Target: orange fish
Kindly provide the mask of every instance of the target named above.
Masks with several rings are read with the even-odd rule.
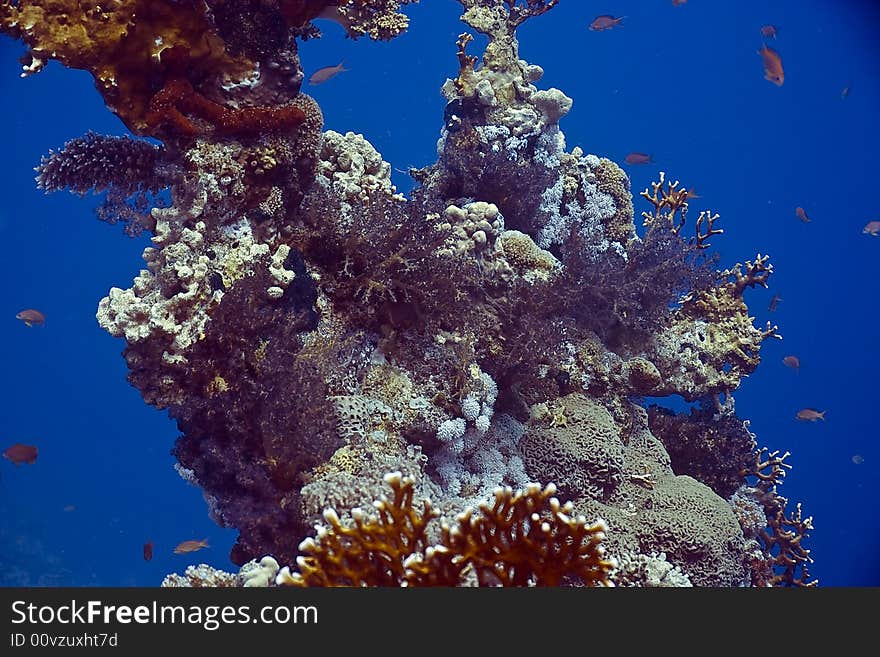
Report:
[[[173,550],[174,554],[181,554],[194,552],[204,548],[208,548],[209,546],[206,538],[200,541],[192,540],[184,541],[177,545]]]
[[[673,7],[674,6],[680,6],[686,3],[688,1],[686,0],[672,0]]]
[[[810,223],[811,219],[807,215],[805,211],[802,207],[798,206],[795,211],[796,216],[804,223]]]
[[[339,73],[349,71],[349,69],[343,67],[344,62],[341,62],[334,66],[329,66],[323,67],[314,72],[309,78],[308,83],[311,85],[316,85],[327,81],[334,77]]]
[[[880,221],[869,221],[865,226],[862,232],[873,236],[880,236]]]
[[[775,294],[771,299],[768,308],[768,312],[774,312],[778,309],[778,304],[782,299],[779,294]]]
[[[38,453],[38,448],[34,446],[17,443],[4,450],[3,456],[12,462],[17,466],[24,463],[29,464],[35,463]]]
[[[810,408],[805,408],[797,412],[796,416],[797,420],[814,422],[820,419],[825,421],[825,415],[826,411],[820,411]]]
[[[851,83],[847,83],[847,84],[842,90],[840,95],[841,99],[843,99],[847,98],[850,93],[851,89]]]
[[[592,31],[602,31],[611,29],[616,26],[621,24],[621,23],[625,17],[616,18],[610,15],[599,15],[590,23],[589,28]]]
[[[761,35],[766,38],[776,38],[778,32],[778,28],[772,24],[768,24],[761,27],[760,30]]]
[[[757,51],[762,57],[764,66],[765,79],[773,83],[778,86],[782,86],[784,81],[784,72],[780,55],[774,50],[763,44],[761,50]]]
[[[20,320],[23,322],[29,327],[37,325],[43,325],[45,321],[45,317],[44,314],[37,310],[33,309],[27,309],[21,311],[16,314],[16,319]]]
[[[688,187],[686,199],[691,199],[702,198],[702,196],[695,193],[695,192],[694,188],[689,188]]]
[[[799,371],[800,364],[798,356],[790,355],[786,356],[782,359],[785,365],[795,370]]]
[[[632,152],[625,156],[624,161],[626,164],[635,165],[642,164],[653,163],[651,155],[643,153],[637,152]]]
[[[143,546],[143,557],[145,561],[150,561],[153,556],[153,541],[147,541]]]

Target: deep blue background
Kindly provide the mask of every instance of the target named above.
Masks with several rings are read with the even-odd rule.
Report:
[[[628,167],[635,193],[645,188],[661,169],[702,195],[694,208],[719,211],[725,234],[713,240],[725,266],[768,252],[776,269],[770,289],[746,293],[757,320],[778,322],[784,340],[766,343],[761,366],[735,395],[739,414],[750,419],[760,445],[791,452],[792,469],[780,492],[814,516],[815,530],[809,540],[821,586],[880,585],[878,503],[878,415],[880,239],[860,233],[866,222],[880,219],[877,116],[880,109],[880,10],[876,2],[825,0],[748,1],[694,0],[676,8],[667,0],[561,1],[557,8],[520,29],[521,57],[546,69],[540,88],[558,87],[574,99],[574,110],[561,122],[569,145],[621,162],[629,151],[652,153],[656,164]],[[0,37],[0,116],[4,125],[0,166],[0,350],[2,403],[0,449],[18,441],[39,445],[38,463],[18,467],[0,459],[0,585],[157,585],[164,575],[200,561],[232,570],[227,554],[236,532],[216,527],[199,492],[176,475],[169,451],[178,432],[164,414],[146,406],[127,381],[121,341],[105,334],[93,319],[98,302],[111,286],[128,287],[140,268],[145,238],[132,240],[92,216],[96,200],[60,193],[47,196],[35,188],[32,169],[44,153],[89,130],[125,135],[124,126],[104,108],[88,74],[52,63],[41,74],[19,80],[20,44]],[[304,87],[322,104],[326,129],[363,133],[398,170],[433,162],[444,103],[438,87],[457,71],[454,40],[463,29],[454,0],[424,0],[407,10],[413,21],[409,33],[389,43],[346,40],[337,25],[321,22],[326,38],[307,42],[300,50],[306,73],[344,59],[349,70],[318,87]],[[767,22],[779,26],[778,39],[766,42],[783,57],[786,79],[782,88],[763,80],[759,28]],[[597,34],[586,26],[602,12],[625,17],[623,26]],[[171,548],[180,541],[208,537],[211,547],[194,555],[174,556]],[[46,326],[26,328],[14,315],[29,306],[46,313]],[[827,423],[800,423],[793,416],[805,405],[827,411]],[[802,360],[800,373],[783,366],[782,357],[793,353]],[[156,545],[152,562],[142,560],[142,544],[149,539]],[[793,211],[804,206],[813,223],[800,223]],[[775,314],[766,312],[772,294],[783,297]],[[394,171],[400,190],[410,190],[406,175]]]

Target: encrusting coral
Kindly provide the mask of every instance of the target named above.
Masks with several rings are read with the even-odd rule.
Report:
[[[810,585],[804,542],[813,524],[776,493],[785,458],[757,450],[747,423],[734,413],[733,392],[759,365],[762,342],[779,337],[777,326],[756,327],[745,300],[751,287],[766,287],[773,269],[766,254],[721,270],[709,244],[722,235],[718,214],[706,209],[691,222],[687,189],[664,174],[637,198],[647,206],[639,232],[628,177],[613,161],[567,146],[559,124],[574,104],[560,89],[538,89],[543,69],[520,58],[516,28],[555,7],[557,0],[461,0],[464,22],[487,39],[482,58],[468,52],[474,35],[464,32],[455,43],[459,70],[441,87],[446,101],[435,163],[410,173],[418,184],[409,197],[396,192],[388,163],[363,135],[325,130],[318,102],[301,92],[300,42],[320,35],[311,20],[330,17],[353,38],[390,39],[406,30],[405,0],[106,0],[0,1],[0,29],[28,46],[24,74],[37,73],[49,58],[91,73],[108,106],[139,139],[88,134],[47,155],[38,168],[39,187],[107,193],[100,217],[152,235],[142,268],[128,289],[112,288],[98,306],[97,321],[113,336],[124,338],[129,379],[150,405],[167,410],[182,432],[173,449],[180,474],[203,488],[212,519],[240,532],[230,558],[248,566],[235,576],[200,567],[169,579],[167,585],[269,585],[279,564],[278,582],[314,585]],[[688,416],[643,403],[642,397],[676,396],[696,404]]]

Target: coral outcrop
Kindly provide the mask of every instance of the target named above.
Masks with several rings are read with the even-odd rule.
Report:
[[[124,342],[130,381],[149,404],[168,411],[181,431],[173,450],[180,474],[202,487],[213,519],[240,532],[230,558],[245,567],[235,576],[200,566],[165,581],[169,585],[422,585],[567,585],[684,586],[809,585],[808,519],[777,493],[786,457],[758,450],[747,422],[735,416],[733,396],[742,379],[757,368],[763,341],[778,337],[777,326],[755,327],[745,298],[750,287],[767,286],[772,267],[766,255],[720,270],[709,243],[722,235],[718,214],[705,209],[692,221],[686,187],[664,175],[636,198],[646,209],[637,228],[629,179],[614,161],[567,146],[560,125],[574,102],[559,89],[539,89],[543,70],[519,57],[517,27],[553,8],[557,0],[461,0],[464,22],[487,38],[481,59],[468,51],[474,35],[464,32],[457,41],[458,73],[442,86],[446,102],[435,163],[411,172],[418,185],[408,198],[393,187],[390,165],[362,134],[324,131],[321,107],[301,91],[300,42],[319,35],[311,20],[331,17],[353,37],[391,38],[406,29],[405,0],[234,0],[109,0],[100,4],[62,0],[0,1],[0,28],[30,48],[25,73],[36,73],[48,58],[91,73],[108,106],[139,139],[87,135],[46,156],[38,169],[41,188],[108,193],[101,217],[151,234],[142,269],[128,289],[112,288],[98,306],[98,323]],[[642,402],[674,395],[695,403],[689,415]]]

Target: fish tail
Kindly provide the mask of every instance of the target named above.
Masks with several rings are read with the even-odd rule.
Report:
[[[819,419],[821,419],[822,421],[826,421],[825,414],[828,411],[822,411],[822,412],[818,414]]]

